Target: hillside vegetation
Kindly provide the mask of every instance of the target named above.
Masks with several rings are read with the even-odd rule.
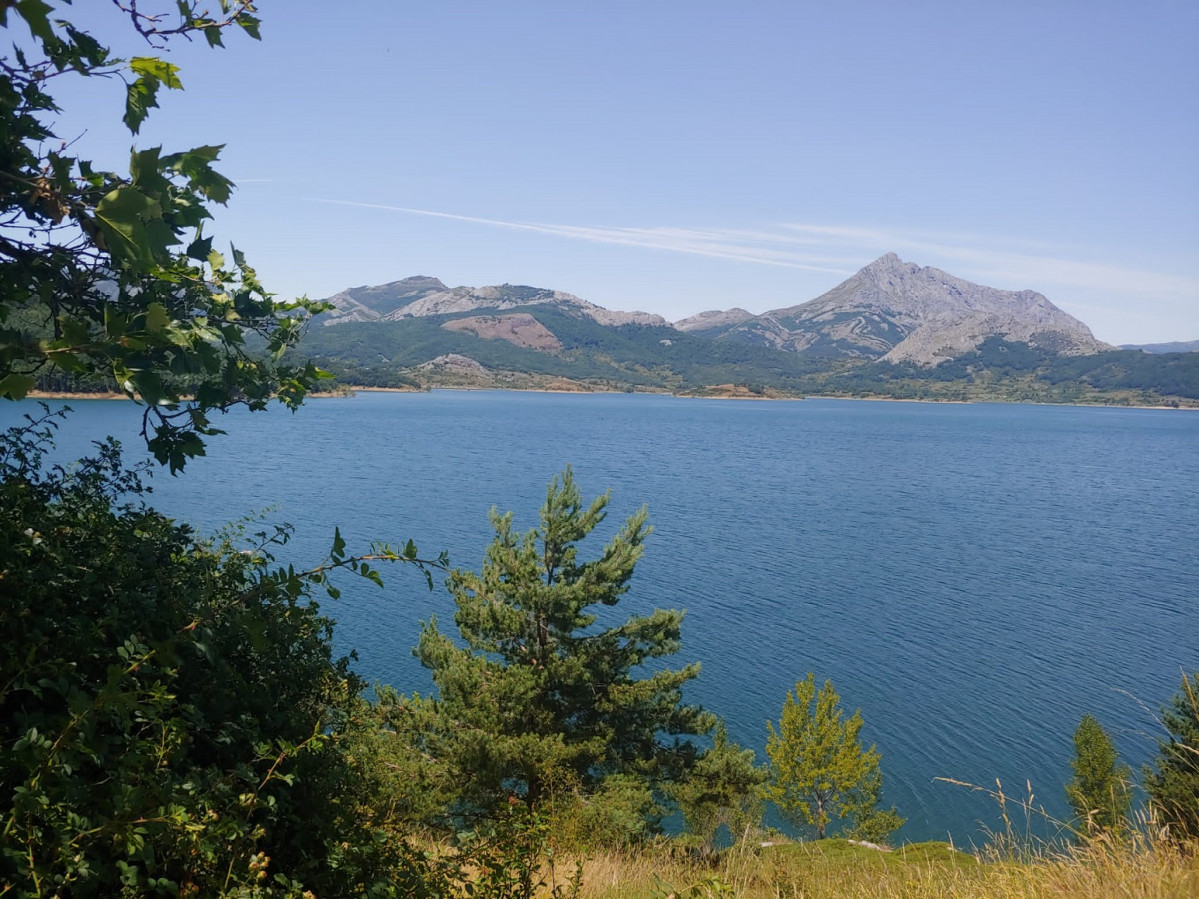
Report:
[[[993,337],[971,352],[937,365],[836,360],[676,331],[668,326],[626,325],[612,328],[547,308],[527,307],[526,311],[562,341],[560,352],[548,353],[441,327],[447,318],[434,316],[375,323],[351,323],[310,331],[301,351],[347,386],[381,387],[496,386],[544,386],[548,378],[567,379],[586,389],[701,393],[720,384],[756,387],[756,395],[864,397],[907,399],[1199,406],[1199,353],[1151,354],[1133,350],[1113,350],[1081,356],[1066,356]],[[449,380],[421,364],[448,354],[462,355],[482,365],[486,373],[463,382]]]

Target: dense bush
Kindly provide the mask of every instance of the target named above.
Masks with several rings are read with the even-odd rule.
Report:
[[[347,748],[365,708],[359,679],[331,652],[331,625],[310,595],[326,573],[271,570],[269,549],[287,534],[261,535],[257,546],[242,550],[198,541],[189,529],[144,506],[139,474],[123,469],[115,442],[100,444],[97,456],[70,469],[42,470],[41,451],[50,429],[46,419],[7,433],[0,445],[0,756],[0,880],[18,896],[213,895],[297,895],[305,888],[327,896],[417,890],[420,870],[401,843],[383,841],[375,825],[374,784]],[[329,567],[361,565],[337,547]]]

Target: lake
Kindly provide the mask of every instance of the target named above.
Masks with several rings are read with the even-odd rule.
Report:
[[[996,804],[983,794],[935,780],[947,776],[1023,796],[1028,782],[1049,813],[1063,817],[1073,732],[1084,712],[1095,714],[1134,768],[1150,759],[1161,731],[1152,714],[1178,689],[1183,671],[1199,671],[1199,414],[1158,410],[1010,405],[951,405],[820,400],[764,402],[694,400],[659,396],[437,391],[425,394],[364,393],[349,399],[315,399],[298,413],[231,414],[216,422],[227,430],[181,477],[155,476],[153,504],[207,532],[259,509],[298,526],[288,557],[313,564],[324,556],[337,525],[352,548],[412,538],[427,556],[448,549],[453,565],[477,569],[490,536],[488,509],[514,510],[518,527],[533,526],[549,479],[569,462],[587,499],[611,488],[610,514],[586,557],[644,502],[656,528],[621,609],[626,613],[667,607],[687,609],[679,663],[699,659],[704,669],[686,695],[726,718],[732,738],[764,755],[767,718],[777,719],[786,692],[809,671],[833,681],[847,710],[862,709],[865,739],[881,750],[885,798],[909,819],[901,838],[976,841],[1001,822]],[[363,582],[324,608],[338,620],[338,648],[358,651],[360,672],[405,691],[429,692],[432,680],[410,655],[422,620],[434,615],[451,628],[453,605],[443,588],[430,592],[415,572],[393,569],[384,591]],[[123,402],[71,401],[75,411],[60,433],[60,456],[73,459],[98,435],[114,433],[140,455],[137,408]],[[32,404],[0,404],[0,426],[12,425]]]

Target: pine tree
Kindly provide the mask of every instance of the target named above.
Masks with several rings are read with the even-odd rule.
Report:
[[[699,673],[698,664],[640,675],[639,666],[678,651],[683,612],[661,609],[606,629],[596,627],[596,605],[614,606],[626,592],[650,528],[645,507],[633,515],[593,561],[580,561],[577,545],[603,522],[610,495],[602,495],[585,508],[569,467],[550,483],[538,526],[524,533],[513,531],[511,514],[490,514],[496,537],[487,551],[481,574],[456,569],[447,581],[457,607],[455,619],[464,647],[439,630],[436,619],[425,626],[415,653],[438,685],[443,753],[452,757],[460,776],[464,799],[474,808],[487,809],[515,796],[536,807],[559,781],[591,792],[610,774],[635,775],[654,785],[678,779],[694,760],[695,747],[677,737],[705,733],[713,727],[712,715],[682,702],[681,687]]]
[[[762,814],[761,786],[768,777],[768,770],[755,764],[755,755],[752,749],[744,749],[728,738],[726,725],[721,720],[716,726],[712,745],[697,761],[688,778],[676,786],[673,793],[683,815],[687,831],[695,837],[703,849],[711,850],[721,826],[726,827],[734,841],[760,826]]]
[[[1199,838],[1199,672],[1188,678],[1184,678],[1181,689],[1163,710],[1162,722],[1170,734],[1170,740],[1160,742],[1156,765],[1145,769],[1145,786],[1156,814],[1179,837]]]
[[[853,822],[855,834],[881,839],[904,823],[894,809],[884,811],[876,808],[881,790],[880,755],[873,746],[864,751],[859,736],[863,722],[859,710],[846,720],[839,705],[840,698],[829,681],[817,692],[812,672],[805,681],[797,682],[794,693],[788,692],[776,730],[770,721],[766,751],[771,761],[771,780],[765,792],[789,821],[799,826],[810,825],[822,840],[830,823],[843,817]]]
[[[1117,829],[1125,822],[1131,806],[1131,771],[1128,766],[1119,763],[1114,745],[1097,720],[1089,714],[1085,714],[1074,735],[1075,756],[1071,763],[1074,776],[1066,786],[1067,797],[1078,818],[1084,823],[1086,832],[1092,835],[1101,831]]]

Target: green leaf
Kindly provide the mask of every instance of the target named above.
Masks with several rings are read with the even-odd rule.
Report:
[[[136,57],[130,60],[129,67],[138,77],[127,86],[126,111],[123,121],[132,133],[137,134],[150,109],[158,107],[157,92],[160,86],[164,85],[170,89],[182,89],[182,85],[178,77],[178,66],[155,57]]]
[[[260,18],[244,13],[237,18],[237,23],[252,39],[261,40],[260,29]]]
[[[67,346],[78,346],[88,344],[91,338],[90,329],[86,323],[77,319],[65,316],[60,316],[59,322],[60,329]]]
[[[212,238],[197,238],[188,247],[186,252],[188,257],[201,262],[207,261],[211,253],[212,243]]]
[[[135,57],[129,60],[129,68],[141,77],[153,78],[170,89],[182,90],[182,84],[178,77],[179,67],[162,59],[155,57]]]
[[[156,217],[161,218],[161,207],[152,199],[131,186],[121,186],[112,191],[101,200],[96,209],[96,217],[107,239],[108,248],[116,260],[132,262],[148,267],[154,262],[155,256],[166,253],[166,245],[162,240],[161,231],[153,235],[147,229],[147,223]]]
[[[30,376],[12,373],[0,380],[0,396],[6,399],[15,400],[23,399],[36,384],[36,380]]]
[[[148,195],[157,195],[168,189],[169,183],[162,173],[162,166],[160,160],[161,147],[155,147],[140,151],[135,151],[131,154],[130,169],[132,185]]]
[[[54,41],[54,34],[48,18],[53,8],[42,0],[19,0],[14,4],[0,3],[0,25],[7,25],[7,9],[10,5],[14,5],[17,12],[25,21],[31,33],[36,37],[46,41]]]
[[[160,332],[168,326],[172,320],[164,305],[157,302],[151,302],[147,308],[146,315],[146,329],[152,332]]]

